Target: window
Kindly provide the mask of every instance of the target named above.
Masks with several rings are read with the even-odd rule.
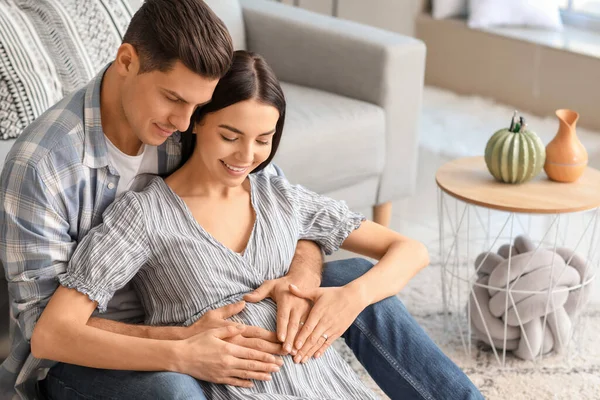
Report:
[[[563,20],[565,24],[574,25],[586,29],[600,30],[600,0],[561,0],[561,11]]]

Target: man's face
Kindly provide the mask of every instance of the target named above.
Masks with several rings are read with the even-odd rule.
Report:
[[[124,78],[122,89],[122,108],[126,118],[133,132],[143,143],[156,146],[161,145],[175,131],[185,131],[189,126],[192,114],[198,106],[210,101],[219,79],[207,79],[193,72],[178,61],[169,72],[162,72],[157,70],[141,74],[137,73],[137,65],[130,69]]]

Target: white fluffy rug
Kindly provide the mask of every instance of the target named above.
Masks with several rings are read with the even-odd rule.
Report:
[[[462,368],[480,390],[486,399],[493,400],[539,400],[552,399],[571,400],[600,399],[600,345],[597,340],[600,329],[600,304],[596,302],[588,306],[582,321],[581,351],[572,353],[572,359],[562,356],[551,356],[535,363],[521,360],[512,356],[507,351],[505,368],[499,365],[492,351],[486,346],[474,346],[472,356],[468,356],[463,349],[460,338],[453,334],[449,335],[444,329],[441,298],[440,266],[429,266],[413,279],[399,296],[416,319],[443,351]],[[338,340],[336,346],[368,385],[383,398],[387,398],[374,383],[346,346]]]
[[[412,280],[399,296],[413,315],[445,353],[457,363],[480,389],[487,400],[556,399],[574,400],[600,399],[600,344],[597,339],[600,328],[600,286],[597,281],[592,302],[587,308],[580,324],[579,351],[570,352],[570,357],[550,356],[536,363],[524,361],[507,354],[506,364],[503,368],[497,362],[493,352],[485,345],[475,346],[471,357],[465,353],[459,337],[444,330],[441,289],[440,266],[433,265],[428,267]],[[483,98],[460,96],[437,88],[427,87],[424,92],[423,111],[420,123],[421,151],[453,157],[482,154],[488,139],[496,130],[508,126],[514,109]],[[540,118],[524,113],[530,129],[536,131],[546,145],[554,136],[559,125],[556,117]],[[578,135],[588,150],[592,166],[600,160],[600,134],[578,127]],[[344,344],[339,341],[335,344],[355,369],[375,391],[385,398]]]

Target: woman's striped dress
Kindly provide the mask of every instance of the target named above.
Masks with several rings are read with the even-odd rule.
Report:
[[[64,275],[60,277],[61,284],[78,290],[97,302],[101,312],[114,292],[131,280],[142,302],[149,325],[190,325],[207,311],[241,300],[243,295],[255,289],[265,281],[287,274],[299,238],[317,242],[327,254],[336,251],[351,231],[359,227],[364,217],[350,211],[345,204],[316,194],[300,186],[291,185],[282,177],[260,173],[250,175],[251,201],[257,218],[244,254],[236,253],[220,243],[198,224],[185,204],[161,178],[155,178],[141,193],[127,192],[106,210],[102,224],[92,230],[78,246]],[[320,359],[311,359],[307,364],[295,364],[290,356],[283,357],[284,365],[270,382],[255,381],[252,389],[200,382],[208,399],[371,399],[375,397],[360,381],[344,360],[331,347]],[[234,317],[237,322],[262,327],[271,331],[276,331],[276,304],[268,299],[255,304],[248,303],[244,311]]]

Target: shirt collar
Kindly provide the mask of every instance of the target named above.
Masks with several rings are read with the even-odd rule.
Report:
[[[108,149],[106,143],[101,121],[100,99],[101,87],[104,75],[110,64],[109,62],[88,84],[86,90],[84,104],[84,149],[83,164],[90,168],[101,168],[109,165]]]

